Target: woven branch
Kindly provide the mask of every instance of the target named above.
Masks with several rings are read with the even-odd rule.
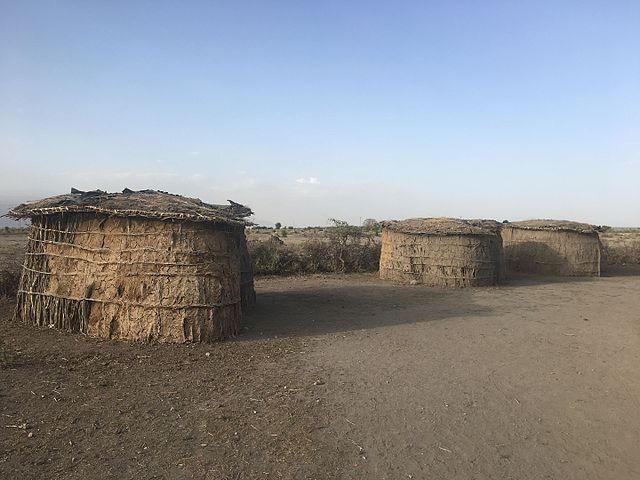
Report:
[[[147,237],[151,236],[156,237],[163,234],[163,232],[154,231],[144,232],[123,232],[113,231],[107,232],[103,230],[88,230],[75,232],[70,230],[63,230],[51,228],[45,228],[38,225],[32,225],[31,227],[32,231],[39,230],[45,230],[49,232],[67,234],[71,234],[75,236],[84,235],[93,235],[91,234],[100,235],[134,237],[138,236],[143,237]],[[180,234],[201,234],[203,230],[192,230],[181,228],[180,230]],[[224,230],[228,228],[228,231],[232,231],[238,227],[226,227],[221,224],[216,230]]]
[[[594,225],[564,220],[539,219],[514,222],[511,222],[504,224],[504,228],[509,228],[526,230],[549,231],[562,231],[592,234],[597,233],[597,229]]]
[[[497,285],[503,276],[502,240],[497,233],[470,233],[465,223],[463,233],[453,235],[454,227],[458,228],[459,224],[453,222],[444,234],[436,234],[434,229],[426,235],[423,230],[418,233],[399,231],[395,229],[384,227],[382,237],[382,248],[380,260],[380,278],[406,283],[416,282],[434,286],[459,287]],[[439,227],[442,219],[437,219]]]
[[[125,302],[113,300],[97,299],[99,298],[82,297],[76,298],[53,294],[23,290],[18,290],[19,295],[20,294],[39,296],[63,299],[76,302],[81,302],[85,301],[98,303],[111,304],[122,306],[130,306],[153,309],[159,308],[179,310],[195,308],[206,308],[223,307],[237,304],[237,302],[223,303],[195,304],[173,305],[151,304],[138,303],[129,301]]]
[[[38,325],[47,325],[103,337],[150,341],[212,341],[236,335],[239,331],[241,307],[256,301],[243,227],[226,225],[194,224],[186,231],[181,224],[151,219],[125,218],[84,213],[66,213],[36,217],[29,237],[16,305],[16,317]],[[99,231],[101,237],[76,236],[75,232]],[[195,262],[179,261],[184,255],[194,257]],[[129,232],[125,237],[113,235],[124,231]],[[137,271],[140,266],[153,271]]]
[[[112,253],[114,249],[106,248],[94,248],[72,243],[38,239],[32,238],[27,239],[44,244],[51,245],[67,246],[70,247],[85,251],[96,253]],[[144,252],[163,253],[167,250],[150,247],[141,247],[139,248],[126,248],[118,249],[118,252],[123,253]],[[211,255],[212,251],[198,250],[186,250],[182,251],[173,249],[173,254],[204,255]],[[217,253],[217,255],[224,255],[221,253]]]
[[[383,228],[394,232],[418,235],[453,236],[482,235],[496,235],[500,229],[500,224],[494,220],[472,219],[461,219],[441,217],[435,217],[433,218],[413,218],[400,221],[386,221],[382,222]]]
[[[184,273],[170,272],[125,272],[119,271],[117,275],[122,276],[130,277],[139,276],[162,277],[178,277],[193,278],[198,277],[207,278],[224,278],[224,275],[218,275],[212,272],[205,272],[201,273],[195,272]],[[36,270],[25,265],[21,265],[24,270],[42,275],[52,275],[65,277],[66,276],[73,277],[81,275],[85,275],[85,272],[51,272]],[[108,272],[92,272],[90,276],[95,277],[103,276],[107,277],[113,275]]]
[[[182,263],[168,262],[146,261],[99,261],[77,256],[66,255],[49,252],[26,252],[25,256],[40,256],[64,258],[72,260],[77,260],[87,262],[98,265],[131,265],[129,264],[144,265],[170,266],[189,267],[196,267],[216,264],[218,262],[214,261],[195,263]],[[217,254],[218,257],[228,257],[231,255],[223,255]]]
[[[252,214],[251,209],[235,202],[229,201],[230,205],[219,205],[207,204],[196,198],[191,198],[159,191],[151,190],[134,191],[126,189],[121,193],[109,193],[101,191],[83,192],[72,189],[72,193],[46,198],[38,201],[22,204],[14,208],[7,215],[16,219],[29,217],[49,216],[67,213],[81,213],[102,214],[109,216],[145,218],[172,221],[186,221],[243,226],[249,223],[244,219]]]

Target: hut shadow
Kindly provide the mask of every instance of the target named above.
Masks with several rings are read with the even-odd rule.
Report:
[[[501,284],[506,286],[533,285],[547,283],[568,283],[590,281],[598,276],[576,274],[569,260],[561,255],[543,242],[528,241],[513,245],[505,246],[504,250],[506,275]]]
[[[310,336],[323,335],[398,325],[436,321],[459,316],[486,316],[492,313],[493,309],[475,304],[473,300],[472,289],[449,290],[419,286],[403,286],[373,283],[369,285],[319,286],[313,288],[295,288],[284,291],[274,291],[258,292],[258,303],[252,311],[243,314],[243,322],[248,331],[241,335],[238,340],[253,340],[257,338]]]
[[[568,269],[569,265],[567,259],[563,257],[543,242],[528,241],[506,246],[504,248],[505,265],[507,274],[514,273],[525,273],[537,275],[557,275]]]
[[[603,265],[603,269],[601,273],[601,277],[619,277],[636,276],[640,276],[640,265]]]
[[[556,284],[579,283],[591,282],[600,277],[582,276],[567,276],[549,275],[515,272],[508,272],[506,276],[499,285],[502,287],[523,287],[547,284]]]

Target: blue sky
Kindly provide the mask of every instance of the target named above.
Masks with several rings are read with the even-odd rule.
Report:
[[[357,222],[362,218],[403,218],[413,216],[481,217],[513,220],[536,217],[573,219],[619,226],[640,226],[640,2],[606,1],[501,1],[382,2],[306,1],[207,2],[83,1],[36,2],[0,0],[0,203],[66,192],[72,186],[83,189],[157,188],[222,203],[227,198],[252,206],[258,218],[296,225],[325,224],[330,216]]]

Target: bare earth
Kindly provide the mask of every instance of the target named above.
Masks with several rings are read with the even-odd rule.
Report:
[[[16,324],[10,320],[12,303],[0,305],[0,351],[4,356],[0,370],[0,478],[281,479],[637,479],[640,475],[640,271],[590,280],[555,280],[521,277],[500,288],[452,290],[397,286],[380,282],[375,275],[320,276],[258,280],[258,308],[246,316],[248,328],[238,340],[212,345],[127,345]]]

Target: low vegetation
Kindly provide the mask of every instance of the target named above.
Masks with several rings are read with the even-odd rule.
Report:
[[[265,240],[254,237],[249,242],[249,250],[253,260],[254,274],[259,275],[280,275],[310,273],[341,273],[377,271],[380,254],[380,247],[377,228],[352,226],[342,220],[332,219],[333,226],[324,229],[316,235],[299,234],[298,239],[293,241],[294,233],[272,234]]]

